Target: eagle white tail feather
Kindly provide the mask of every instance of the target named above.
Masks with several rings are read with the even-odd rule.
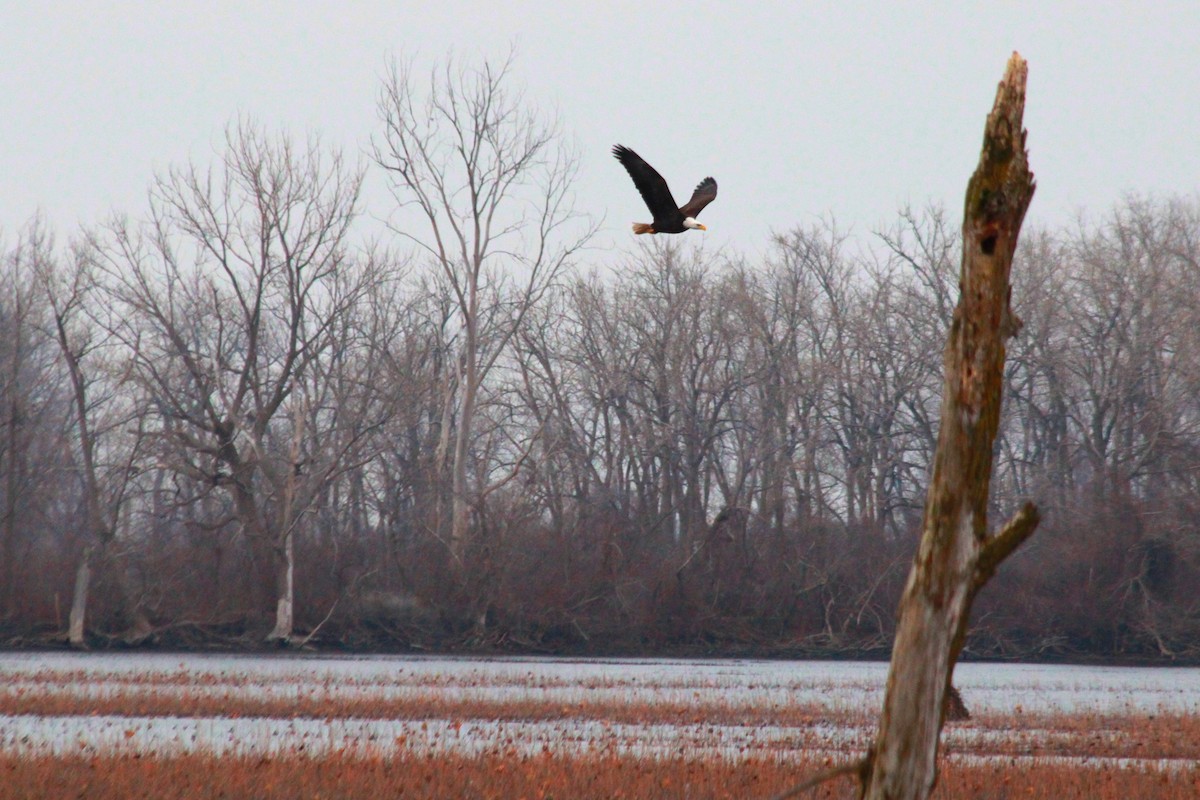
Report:
[[[651,234],[655,233],[652,224],[634,222],[632,225],[633,234]]]

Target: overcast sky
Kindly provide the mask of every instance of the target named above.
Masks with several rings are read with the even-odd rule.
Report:
[[[65,235],[116,210],[141,215],[153,171],[176,163],[212,161],[227,123],[240,114],[299,135],[312,131],[358,155],[378,129],[375,101],[386,59],[392,55],[431,65],[452,51],[462,59],[501,58],[516,46],[516,77],[531,100],[556,113],[582,154],[576,206],[606,220],[597,245],[625,247],[632,241],[628,222],[647,219],[646,209],[609,149],[617,141],[636,149],[666,177],[681,202],[705,174],[717,177],[721,196],[704,214],[706,244],[748,254],[761,253],[771,233],[831,216],[860,235],[890,224],[903,204],[943,203],[957,217],[967,178],[977,161],[983,123],[1008,56],[1015,48],[1030,62],[1026,124],[1038,190],[1026,221],[1064,225],[1080,208],[1101,215],[1127,192],[1160,195],[1195,192],[1200,183],[1200,3],[1014,2],[859,3],[736,2],[473,2],[383,0],[364,2],[13,2],[0,4],[0,231],[10,235],[40,208]],[[373,188],[367,196],[372,214],[387,214],[386,195]]]

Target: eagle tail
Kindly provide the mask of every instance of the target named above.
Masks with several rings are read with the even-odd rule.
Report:
[[[634,234],[652,234],[656,232],[651,224],[634,222],[636,223],[632,223],[632,229]]]

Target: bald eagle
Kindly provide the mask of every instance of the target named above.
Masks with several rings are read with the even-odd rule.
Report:
[[[678,207],[665,181],[658,172],[632,150],[619,144],[613,147],[612,153],[627,170],[653,216],[652,223],[632,223],[634,234],[681,233],[689,229],[707,230],[706,226],[697,222],[696,215],[717,197],[717,182],[711,177],[706,177],[698,184],[690,200],[684,205]]]

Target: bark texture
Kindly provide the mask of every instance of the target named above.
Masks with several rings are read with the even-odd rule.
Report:
[[[905,800],[929,797],[936,780],[936,756],[953,669],[962,646],[973,599],[1003,559],[1031,534],[1039,521],[1036,506],[1027,503],[998,534],[988,535],[987,505],[1001,401],[1005,343],[1022,324],[1010,309],[1010,270],[1020,228],[1035,188],[1028,165],[1023,124],[1027,63],[1014,52],[998,89],[994,107],[987,119],[980,162],[968,185],[964,212],[961,290],[944,353],[945,376],[939,433],[920,543],[900,604],[898,626],[879,731],[871,756],[863,796],[872,800]]]

